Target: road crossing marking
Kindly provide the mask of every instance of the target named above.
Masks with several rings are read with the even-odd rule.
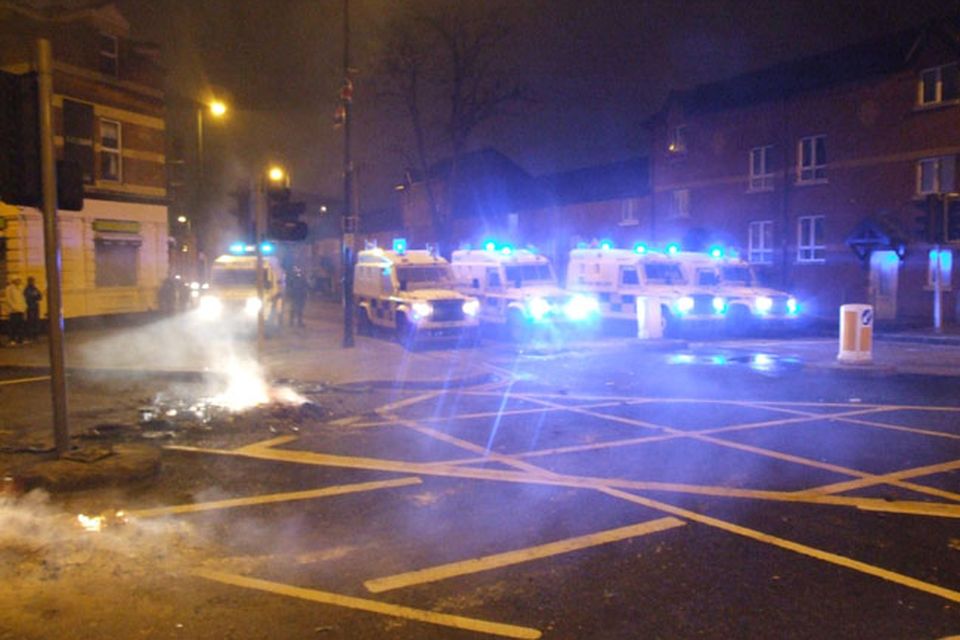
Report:
[[[50,376],[35,376],[37,377],[20,378],[0,381],[0,386],[3,386],[20,384],[50,380]]]
[[[554,556],[650,534],[682,526],[687,523],[674,517],[663,517],[655,520],[535,546],[436,566],[381,578],[364,581],[364,585],[372,594],[481,572]]]
[[[256,442],[252,444],[237,448],[236,451],[242,452],[274,447],[289,443],[297,440],[300,436],[292,435],[285,435],[262,441]]]
[[[419,609],[410,607],[301,587],[234,574],[202,568],[193,571],[194,575],[218,583],[266,592],[334,606],[373,613],[447,627],[510,638],[535,640],[542,637],[542,632],[536,629]]]
[[[150,518],[163,516],[259,505],[336,496],[376,490],[421,484],[422,480],[417,477],[333,486],[310,490],[227,499],[215,501],[127,511],[127,515],[140,518]]]

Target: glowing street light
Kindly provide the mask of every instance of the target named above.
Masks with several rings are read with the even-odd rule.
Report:
[[[275,183],[279,183],[284,181],[286,177],[286,173],[282,167],[276,166],[271,166],[268,171],[268,178],[271,182]]]
[[[226,104],[222,101],[215,99],[208,104],[208,108],[212,116],[218,118],[222,118],[226,114],[227,110]]]

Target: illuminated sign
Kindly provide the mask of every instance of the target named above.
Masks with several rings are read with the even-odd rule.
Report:
[[[0,218],[0,230],[5,230],[7,226],[7,219],[5,218]]]
[[[140,234],[140,223],[136,221],[113,220],[105,219],[97,219],[92,222],[93,231],[98,232],[124,233],[135,234]]]

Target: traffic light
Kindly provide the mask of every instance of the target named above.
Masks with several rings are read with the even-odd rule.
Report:
[[[300,220],[306,208],[306,202],[292,202],[290,189],[285,186],[271,186],[267,191],[267,212],[268,216],[267,229],[267,237],[280,241],[301,241],[305,239],[308,233],[308,226]]]
[[[918,240],[933,244],[941,242],[943,234],[943,205],[941,198],[938,194],[931,194],[927,196],[924,204],[920,209],[920,214],[915,217],[915,234]]]
[[[40,138],[38,85],[36,73],[17,75],[0,71],[0,200],[12,205],[38,207],[42,206],[42,183]],[[78,211],[83,209],[83,174],[79,164],[69,161],[58,161],[57,166],[57,192],[58,208]]]
[[[944,240],[949,243],[956,243],[960,242],[960,199],[954,198],[949,199],[945,214],[946,217],[944,226],[945,228],[945,236]]]

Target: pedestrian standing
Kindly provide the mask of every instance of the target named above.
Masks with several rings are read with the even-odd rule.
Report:
[[[40,334],[40,302],[43,297],[41,292],[36,286],[34,277],[28,277],[26,286],[23,291],[26,307],[26,336],[28,340],[33,341],[37,340]]]
[[[13,277],[4,290],[6,304],[8,311],[8,333],[11,344],[23,344],[24,338],[24,326],[26,307],[26,303],[21,286],[21,279],[18,277]]]
[[[304,327],[303,314],[308,292],[308,283],[300,268],[295,268],[286,281],[286,293],[287,301],[290,307],[289,318],[289,323],[292,327],[295,323],[299,327]]]

